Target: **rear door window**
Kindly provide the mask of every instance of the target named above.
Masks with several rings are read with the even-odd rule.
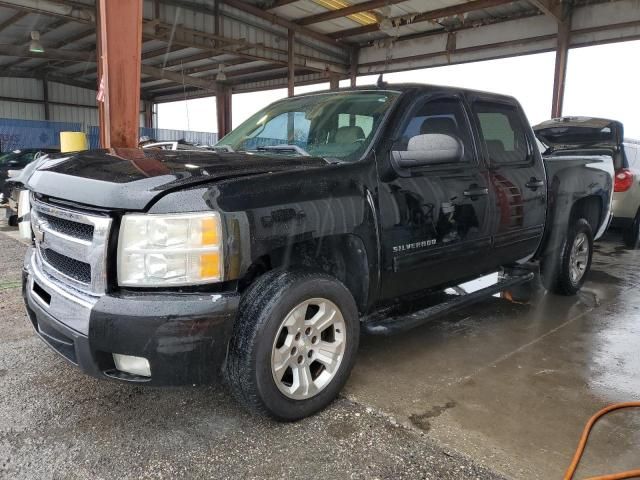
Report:
[[[529,162],[529,149],[525,130],[519,110],[514,106],[505,104],[479,101],[473,104],[473,111],[479,126],[481,135],[490,163],[495,164],[517,164]]]

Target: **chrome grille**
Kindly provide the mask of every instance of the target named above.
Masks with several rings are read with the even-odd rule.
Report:
[[[91,283],[91,268],[89,264],[84,262],[79,261],[58,253],[53,250],[41,247],[40,252],[44,261],[58,271],[63,273],[77,281],[87,284]]]
[[[75,222],[70,220],[61,218],[40,212],[40,218],[45,221],[52,230],[73,237],[88,241],[93,240],[94,226]]]
[[[61,207],[32,198],[31,222],[35,238],[36,254],[36,265],[45,273],[65,284],[83,292],[95,295],[102,295],[106,290],[106,265],[107,243],[112,220],[106,216],[90,214]]]

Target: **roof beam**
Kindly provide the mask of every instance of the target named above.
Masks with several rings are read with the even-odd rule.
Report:
[[[9,8],[29,13],[34,13],[43,14],[89,24],[95,24],[96,19],[95,10],[86,5],[67,0],[63,3],[51,0],[0,0],[0,6]]]
[[[168,60],[162,63],[163,68],[167,68],[182,65],[193,62],[208,59],[215,56],[215,54],[206,50],[205,52],[195,54],[184,57],[176,58],[172,60]]]
[[[369,0],[342,8],[304,17],[296,21],[297,24],[302,25],[308,25],[338,18],[340,18],[365,11],[368,11],[390,5],[401,3],[408,0]]]
[[[145,60],[160,56],[163,56],[170,53],[177,51],[187,49],[182,46],[163,46],[163,47],[152,50],[145,52],[143,52],[141,58]]]
[[[264,2],[264,4],[263,9],[268,10],[273,9],[291,4],[299,1],[301,0],[272,0],[270,1]]]
[[[215,82],[210,81],[203,79],[182,74],[178,72],[175,72],[143,64],[141,68],[142,74],[150,76],[157,79],[166,79],[182,85],[188,85],[214,92],[215,90]]]
[[[294,22],[268,12],[254,5],[245,2],[241,0],[221,0],[224,4],[240,10],[285,28],[290,29],[297,33],[310,37],[327,44],[346,48],[347,45],[331,37],[295,23]]]
[[[251,21],[245,17],[241,17],[228,11],[223,11],[219,9],[220,2],[216,1],[212,7],[203,3],[201,4],[186,0],[158,0],[161,3],[213,16],[214,20],[217,18],[223,17],[240,22],[266,32],[270,34],[284,39],[288,39],[288,33],[276,29],[267,27],[259,22]],[[327,48],[307,39],[299,39],[299,43],[335,57],[336,53],[326,49]],[[336,45],[336,41],[332,41],[332,45]],[[219,35],[219,30],[214,32]],[[289,3],[293,2],[290,0]]]
[[[154,21],[146,23],[143,29],[143,38],[163,41],[167,42],[171,41],[174,46],[179,46],[195,48],[211,52],[211,56],[225,54],[241,57],[251,60],[258,60],[276,64],[287,65],[287,50],[248,42],[242,39],[237,40],[212,34],[181,27],[173,28],[170,24]],[[346,64],[307,55],[297,55],[299,66],[321,71],[331,70],[336,73],[344,73],[347,68]],[[214,47],[214,41],[224,43]],[[270,52],[271,56],[266,55],[265,52]]]
[[[474,0],[460,4],[429,11],[416,15],[411,22],[403,18],[398,19],[398,24],[401,26],[423,22],[432,21],[447,17],[464,14],[473,11],[513,3],[514,0]],[[329,34],[330,37],[338,39],[380,31],[379,24],[373,24],[335,32]]]
[[[552,0],[529,0],[529,2],[535,6],[539,10],[546,15],[552,17],[558,22],[562,22],[565,16],[564,8],[558,1]]]
[[[28,12],[24,11],[20,11],[5,21],[1,23],[0,24],[0,32],[8,27],[12,25],[27,15],[28,15]]]

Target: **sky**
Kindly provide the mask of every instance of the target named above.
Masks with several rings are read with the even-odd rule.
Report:
[[[569,54],[563,115],[578,115],[610,118],[624,122],[626,137],[640,139],[640,90],[638,86],[640,75],[640,40],[597,46],[571,49]],[[532,125],[550,118],[555,56],[553,52],[525,56],[385,74],[386,82],[413,82],[455,86],[512,95],[520,101]],[[212,132],[216,131],[215,98],[204,98],[158,105],[158,128],[164,128]],[[260,109],[277,100],[286,97],[286,88],[255,93],[235,94],[232,99],[233,118],[232,123],[234,128]],[[319,90],[328,89],[328,83],[295,88],[296,94]],[[357,85],[375,84],[377,76],[358,76]],[[349,81],[343,81],[340,86],[346,86]]]

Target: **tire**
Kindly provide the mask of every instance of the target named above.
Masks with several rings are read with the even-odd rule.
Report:
[[[282,421],[295,421],[311,415],[326,407],[335,399],[347,380],[354,363],[359,341],[360,329],[358,311],[353,297],[343,284],[333,277],[313,271],[288,271],[276,270],[264,274],[246,291],[241,301],[229,348],[225,370],[225,379],[238,401],[251,411]],[[329,317],[333,318],[331,326],[321,328]],[[334,352],[331,358],[323,355],[328,349]]]
[[[583,285],[590,269],[593,252],[593,235],[591,227],[585,219],[581,218],[575,221],[569,228],[558,253],[545,259],[542,265],[542,279],[547,290],[557,294],[568,296],[575,295]]]
[[[623,239],[625,246],[631,249],[635,249],[639,248],[640,244],[640,210],[636,215],[630,227],[625,230],[623,234]]]

